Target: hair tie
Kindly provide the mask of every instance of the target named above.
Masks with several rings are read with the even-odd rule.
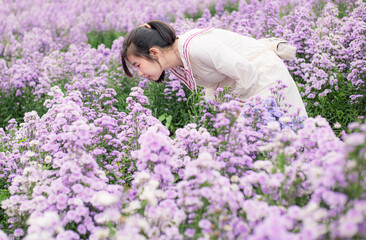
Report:
[[[143,23],[139,26],[143,27],[147,27],[145,28],[151,29],[151,26],[150,25],[146,23]]]

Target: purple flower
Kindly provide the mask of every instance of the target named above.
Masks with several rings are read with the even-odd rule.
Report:
[[[187,237],[192,238],[193,238],[195,234],[195,230],[191,228],[187,228],[184,233]]]
[[[65,204],[66,203],[68,198],[67,197],[65,194],[59,194],[56,198],[58,203],[61,204]]]
[[[79,233],[83,235],[86,234],[87,230],[85,226],[81,224],[82,225],[78,225],[77,230]]]
[[[209,220],[205,219],[201,219],[203,220],[200,220],[198,224],[200,228],[204,229],[205,230],[210,230],[212,225],[212,224]]]
[[[24,235],[24,233],[23,229],[19,229],[19,228],[15,230],[14,231],[14,236],[16,237],[20,237]]]
[[[9,239],[5,233],[1,230],[0,231],[0,239],[7,240]]]
[[[352,222],[342,222],[339,227],[339,234],[341,237],[350,238],[357,234],[358,228],[357,224],[356,224]]]

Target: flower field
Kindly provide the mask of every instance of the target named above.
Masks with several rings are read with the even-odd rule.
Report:
[[[366,3],[361,0],[198,0],[181,1],[111,0],[106,1],[80,0],[49,1],[43,0],[1,1],[0,18],[0,239],[50,240],[105,239],[117,240],[164,239],[242,239],[257,240],[366,239],[366,36]],[[310,118],[303,118],[288,113],[281,101],[282,86],[280,78],[271,98],[252,97],[243,104],[235,100],[228,89],[217,89],[215,101],[205,101],[203,88],[193,93],[170,74],[162,85],[139,77],[128,79],[123,72],[120,55],[124,35],[130,30],[151,19],[157,19],[170,23],[179,34],[194,28],[213,27],[227,29],[254,38],[280,37],[297,47],[296,59],[285,62],[303,97]]]

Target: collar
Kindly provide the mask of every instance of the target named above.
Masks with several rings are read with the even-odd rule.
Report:
[[[189,58],[189,45],[192,40],[192,39],[213,29],[215,28],[209,27],[211,28],[199,29],[195,29],[188,32],[180,36],[179,37],[178,48],[179,54],[181,57],[184,67],[180,67],[180,66],[172,68],[169,70],[179,79],[192,91],[197,89],[196,84],[193,73]]]

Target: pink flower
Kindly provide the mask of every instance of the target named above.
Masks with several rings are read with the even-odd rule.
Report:
[[[208,220],[206,219],[201,219],[198,224],[200,228],[202,228],[204,230],[211,230],[212,223]]]
[[[344,221],[343,223],[342,221],[339,227],[339,234],[341,237],[350,238],[357,234],[358,230],[358,227],[356,223],[350,222]]]

